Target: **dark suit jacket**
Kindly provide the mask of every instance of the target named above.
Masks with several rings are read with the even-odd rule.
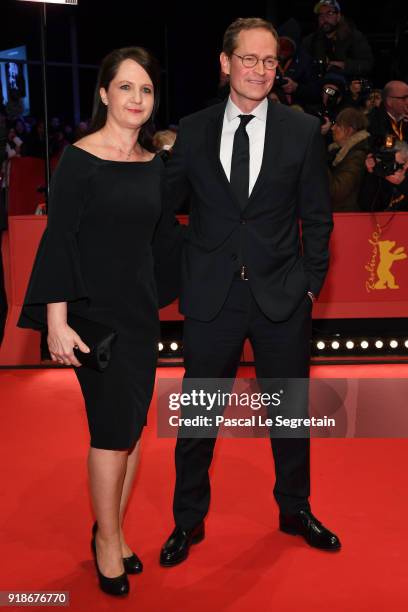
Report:
[[[366,172],[361,188],[359,201],[360,209],[365,212],[388,211],[392,212],[408,210],[408,176],[400,185],[395,185],[386,180],[385,178],[376,176],[375,174]],[[394,198],[398,198],[403,195],[405,197],[391,206],[391,202]]]
[[[385,145],[385,137],[389,135],[395,135],[392,126],[392,121],[383,104],[382,104],[377,108],[375,108],[368,114],[369,124],[368,130],[372,137],[372,145],[377,147]],[[408,122],[404,121],[402,123],[403,140],[408,141]]]
[[[332,225],[332,218],[329,197],[326,159],[319,120],[276,103],[269,103],[262,166],[246,208],[242,211],[233,193],[219,158],[219,152],[225,102],[184,118],[181,122],[172,158],[167,167],[167,196],[172,207],[177,206],[181,199],[189,196],[191,205],[190,222],[183,255],[180,309],[186,316],[207,322],[217,315],[224,303],[242,252],[242,261],[248,267],[251,290],[262,311],[274,322],[289,319],[309,289],[315,294],[319,293],[328,268],[328,243]],[[302,228],[302,242],[300,238],[300,224]]]

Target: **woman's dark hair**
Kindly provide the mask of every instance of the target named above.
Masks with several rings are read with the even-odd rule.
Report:
[[[154,153],[152,139],[155,132],[154,123],[154,119],[159,105],[160,87],[160,67],[157,61],[148,51],[141,47],[128,47],[114,50],[103,59],[99,72],[94,97],[94,102],[92,115],[91,126],[89,133],[93,133],[99,130],[105,125],[107,117],[107,107],[102,101],[99,92],[102,87],[107,91],[111,82],[115,77],[122,62],[128,59],[131,59],[141,66],[147,73],[152,81],[154,89],[154,103],[152,113],[149,119],[142,127],[140,131],[138,140],[142,147]]]

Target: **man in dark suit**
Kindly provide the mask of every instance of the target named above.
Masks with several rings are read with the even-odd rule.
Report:
[[[318,119],[269,101],[267,96],[273,85],[277,63],[277,33],[269,22],[256,18],[236,20],[225,32],[220,68],[229,75],[231,92],[227,101],[182,119],[172,158],[168,166],[168,196],[174,206],[181,198],[190,197],[191,214],[183,261],[181,311],[185,315],[184,340],[185,379],[235,378],[245,338],[250,338],[254,352],[256,373],[259,379],[308,377],[312,302],[321,289],[328,267],[328,243],[332,226],[324,151]],[[160,564],[171,567],[187,558],[191,544],[204,538],[204,520],[210,503],[210,483],[208,474],[216,438],[179,438],[176,447],[176,483],[174,501],[175,529],[161,549]],[[276,475],[274,494],[280,509],[280,529],[288,533],[303,535],[310,545],[327,550],[339,550],[340,541],[311,514],[309,503],[309,440],[305,438],[273,438],[272,443]]]
[[[369,115],[369,131],[372,137],[373,144],[377,146],[384,146],[387,136],[393,136],[396,140],[408,142],[408,84],[402,81],[390,81],[384,87],[382,91],[382,104],[371,111]]]

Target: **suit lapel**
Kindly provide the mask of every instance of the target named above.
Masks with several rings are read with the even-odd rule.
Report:
[[[248,206],[252,201],[256,199],[257,195],[262,189],[263,186],[275,169],[277,160],[281,149],[281,143],[284,137],[284,118],[279,111],[279,104],[274,102],[268,101],[268,107],[266,123],[263,157],[260,171],[248,201]]]
[[[220,151],[222,131],[226,103],[220,107],[219,112],[210,119],[207,132],[207,154],[215,176],[224,186],[230,198],[240,211],[240,205],[231,188],[230,183],[220,160]]]
[[[260,171],[255,184],[250,195],[246,209],[257,196],[266,181],[274,171],[281,147],[281,143],[284,137],[284,118],[279,111],[278,104],[268,101],[268,107],[266,123],[263,157]],[[207,134],[207,154],[215,176],[224,186],[229,196],[241,213],[240,205],[231,188],[230,183],[224,171],[220,158],[220,148],[222,131],[225,109],[225,104],[219,106],[218,111],[209,119]]]
[[[225,108],[225,104],[223,104],[218,113],[210,119],[207,132],[207,138],[208,156],[217,177],[224,182],[229,183],[220,160],[220,150],[221,138]]]

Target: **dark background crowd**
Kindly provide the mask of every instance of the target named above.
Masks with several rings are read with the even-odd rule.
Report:
[[[49,143],[51,157],[57,160],[67,144],[74,142],[87,133],[97,68],[103,56],[113,48],[137,43],[152,50],[163,66],[161,101],[155,147],[169,156],[176,137],[178,120],[184,115],[227,98],[229,91],[228,78],[220,72],[218,60],[223,29],[237,16],[257,15],[271,19],[279,32],[279,63],[274,87],[270,94],[271,101],[318,117],[327,149],[327,164],[333,212],[408,211],[408,5],[392,0],[386,5],[361,2],[322,0],[252,2],[250,9],[242,2],[223,8],[184,6],[179,9],[160,1],[155,8],[132,6],[121,0],[113,5],[80,0],[78,7],[48,6]],[[31,106],[29,115],[24,114],[18,92],[10,92],[9,99],[0,104],[0,156],[2,188],[2,228],[6,223],[8,163],[18,157],[45,157],[45,142],[40,65],[39,13],[37,4],[5,0],[1,3],[2,45],[4,49],[23,45],[27,46]]]
[[[277,26],[280,39],[279,64],[275,84],[270,96],[274,102],[289,105],[298,111],[310,113],[318,117],[328,150],[328,170],[334,211],[407,210],[407,181],[408,153],[404,144],[408,131],[408,18],[404,3],[391,2],[380,10],[368,3],[334,2],[263,2],[251,7],[251,13],[271,18]],[[157,127],[168,129],[159,133],[156,140],[157,149],[171,149],[178,119],[183,115],[228,97],[228,80],[219,70],[218,56],[224,24],[234,18],[230,9],[209,20],[209,12],[196,15],[187,6],[176,15],[162,2],[154,17],[143,9],[135,17],[135,32],[140,32],[139,19],[143,19],[143,33],[131,35],[126,19],[127,3],[118,2],[116,11],[109,10],[109,21],[103,14],[103,6],[82,0],[77,7],[48,6],[50,149],[51,156],[57,159],[67,144],[75,141],[87,132],[97,65],[103,55],[113,47],[137,42],[153,49],[163,65],[161,108]],[[0,159],[7,160],[22,156],[45,157],[45,135],[41,95],[40,65],[29,62],[31,114],[24,116],[18,96],[9,96],[7,103],[0,106]],[[28,55],[38,57],[38,7],[29,3],[6,0],[1,11],[11,19],[10,33],[2,40],[10,46],[27,45]],[[78,67],[81,116],[73,116],[70,68],[74,59]],[[5,168],[3,163],[3,187],[7,186]],[[245,15],[249,9],[237,6]]]

